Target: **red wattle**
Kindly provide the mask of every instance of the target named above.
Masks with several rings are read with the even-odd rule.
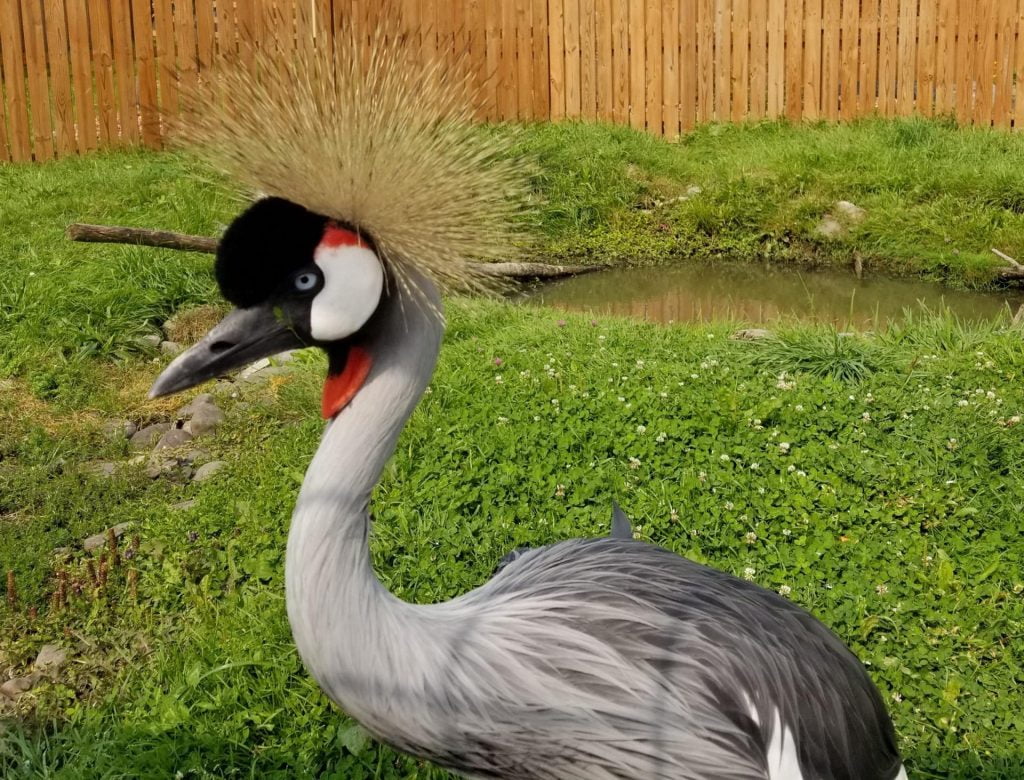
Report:
[[[341,411],[353,398],[365,382],[372,366],[372,359],[369,353],[361,347],[355,346],[350,348],[344,368],[340,373],[327,376],[323,389],[322,404],[322,415],[324,419],[331,419]]]

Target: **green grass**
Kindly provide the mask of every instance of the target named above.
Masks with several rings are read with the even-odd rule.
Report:
[[[775,342],[732,342],[729,325],[666,328],[462,299],[449,302],[450,328],[432,390],[415,413],[375,496],[374,564],[387,586],[403,598],[423,603],[449,598],[484,582],[501,556],[513,547],[606,532],[612,499],[624,504],[643,538],[779,590],[821,617],[864,659],[890,706],[913,777],[1012,778],[1024,776],[1024,718],[1016,692],[1024,682],[1024,423],[1024,339],[1004,323],[962,324],[944,316],[922,315],[870,337],[843,338],[814,326],[785,328]],[[138,224],[210,234],[230,216],[235,204],[219,185],[195,180],[188,161],[170,154],[109,154],[41,166],[1,166],[0,297],[0,568],[17,573],[19,609],[0,608],[0,669],[22,672],[44,642],[55,641],[73,652],[57,682],[42,684],[20,703],[16,719],[0,708],[0,776],[16,778],[240,777],[437,778],[445,775],[368,741],[320,694],[295,655],[284,611],[282,565],[289,513],[322,425],[316,416],[323,360],[311,353],[285,381],[223,400],[229,420],[201,445],[231,465],[203,486],[150,480],[127,464],[110,480],[89,471],[94,460],[126,462],[132,453],[98,433],[105,416],[160,420],[185,401],[147,402],[143,396],[164,360],[132,345],[177,309],[217,299],[207,258],[152,250],[68,244],[60,234],[67,220]],[[619,157],[650,170],[671,168],[685,184],[688,148],[709,151],[716,131],[727,150],[756,137],[764,159],[782,159],[819,131],[771,126],[703,130],[682,148],[606,128],[534,128],[528,141],[555,154],[555,138],[622,136]],[[595,183],[614,163],[564,159],[549,163],[547,189],[566,212],[545,214],[551,245],[599,235],[633,209],[641,190],[612,176],[591,187],[592,214],[570,207],[569,169],[592,165]],[[58,571],[79,582],[89,576],[83,552],[65,559],[51,552],[125,520],[141,538],[137,555],[114,568],[102,594],[87,586],[63,611],[49,606]],[[975,138],[982,150],[1016,138],[921,124],[942,140]],[[821,128],[819,134],[914,134],[918,123],[868,124],[847,129]],[[964,140],[976,165],[996,164]],[[712,155],[703,165],[723,172],[725,161]],[[712,193],[711,175],[696,182]],[[132,597],[129,570],[139,579]]]
[[[989,252],[993,246],[1015,256],[1024,255],[1024,137],[999,131],[961,128],[941,120],[910,119],[900,121],[864,120],[842,125],[794,125],[779,123],[704,126],[673,144],[624,127],[581,124],[541,125],[529,128],[522,145],[541,158],[540,188],[549,198],[544,214],[545,252],[565,259],[616,263],[657,264],[689,260],[738,259],[807,264],[850,264],[858,253],[868,270],[921,275],[962,286],[984,286],[993,279],[993,270],[1003,264]],[[837,200],[849,200],[867,210],[866,220],[840,239],[828,240],[816,234],[815,227]],[[700,187],[700,193],[673,203],[691,187]]]

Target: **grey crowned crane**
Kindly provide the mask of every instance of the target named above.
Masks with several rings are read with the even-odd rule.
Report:
[[[287,348],[317,346],[329,356],[322,410],[327,426],[299,493],[286,548],[287,612],[301,659],[327,695],[381,741],[472,778],[693,778],[725,780],[889,780],[905,776],[884,702],[858,659],[817,618],[771,591],[629,537],[618,514],[613,536],[570,540],[513,555],[487,584],[446,603],[408,604],[391,595],[374,575],[368,545],[371,494],[405,424],[431,379],[444,332],[439,285],[466,281],[466,261],[507,253],[530,171],[516,162],[504,135],[470,126],[465,81],[437,68],[411,69],[395,36],[378,35],[366,60],[356,45],[301,54],[292,68],[265,67],[257,78],[241,68],[226,69],[193,113],[191,140],[244,185],[266,193],[231,223],[219,247],[214,271],[224,297],[236,306],[205,338],[170,364],[151,388],[153,397],[180,391]]]

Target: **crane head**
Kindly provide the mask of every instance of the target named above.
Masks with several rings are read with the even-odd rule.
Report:
[[[371,356],[361,345],[361,335],[386,296],[386,271],[369,237],[285,199],[272,197],[255,202],[230,225],[218,246],[215,275],[223,296],[237,307],[194,346],[177,357],[157,379],[150,391],[150,398],[178,392],[287,349],[318,345],[328,353],[329,365],[321,409],[326,419],[334,416],[350,402],[370,373]]]

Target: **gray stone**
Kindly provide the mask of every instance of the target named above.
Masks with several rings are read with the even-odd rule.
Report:
[[[866,216],[866,211],[862,208],[849,201],[841,200],[835,203],[834,209],[841,216],[850,223],[857,224],[863,221]]]
[[[155,349],[159,347],[163,339],[159,334],[146,334],[135,339],[135,343],[140,346],[147,349]]]
[[[224,421],[225,415],[217,406],[212,403],[207,403],[196,408],[192,415],[191,419],[186,423],[185,429],[193,436],[198,436],[213,430],[217,427]]]
[[[264,358],[253,363],[244,369],[239,374],[239,379],[246,380],[263,370],[271,366],[270,359]]]
[[[112,477],[116,472],[118,466],[114,463],[105,461],[88,464],[86,468],[92,473],[104,477]]]
[[[134,422],[124,419],[109,419],[102,424],[101,431],[105,438],[115,441],[126,438],[130,438],[139,430]]]
[[[774,338],[774,333],[769,330],[761,328],[740,329],[732,334],[731,338],[735,340],[761,340]]]
[[[184,348],[180,343],[172,341],[162,341],[160,344],[160,350],[163,354],[171,356],[176,356],[182,352]]]
[[[198,502],[194,499],[180,502],[170,505],[169,509],[176,512],[186,511],[192,509]]]
[[[240,382],[246,384],[253,384],[259,382],[264,382],[275,376],[287,375],[291,373],[291,368],[284,366],[268,366],[256,372],[240,378]]]
[[[203,482],[210,478],[227,465],[226,461],[211,461],[198,468],[192,478],[194,482]]]
[[[181,428],[171,428],[162,435],[155,446],[155,450],[171,449],[183,446],[194,438],[191,433]]]
[[[193,465],[200,462],[205,462],[211,459],[212,456],[210,452],[204,449],[199,448],[188,451],[181,456],[181,461],[189,465]]]
[[[83,547],[86,551],[90,551],[104,547],[107,541],[108,531],[103,532],[86,538],[83,543]],[[112,529],[116,538],[120,538],[132,525],[129,521],[115,525]]]
[[[146,449],[154,446],[163,434],[171,429],[171,423],[157,423],[142,428],[133,435],[130,440],[131,446],[135,449]]]
[[[197,409],[205,405],[214,404],[214,399],[212,394],[208,393],[201,393],[179,409],[177,413],[179,418],[187,418],[194,414]]]
[[[28,691],[42,678],[42,674],[34,671],[31,675],[10,679],[0,685],[0,693],[10,699],[15,700]]]
[[[152,479],[163,478],[169,478],[175,481],[187,481],[191,476],[193,471],[190,465],[181,459],[173,457],[155,457],[150,460],[145,473]]]
[[[835,239],[840,237],[845,233],[845,229],[841,223],[832,215],[826,214],[816,227],[814,231],[821,236],[828,239]]]
[[[297,350],[287,350],[287,351],[279,353],[271,357],[271,362],[275,365],[283,365],[294,360],[295,356]]]
[[[39,671],[52,674],[60,669],[67,662],[67,651],[53,644],[46,644],[41,649],[34,663],[34,668]]]

